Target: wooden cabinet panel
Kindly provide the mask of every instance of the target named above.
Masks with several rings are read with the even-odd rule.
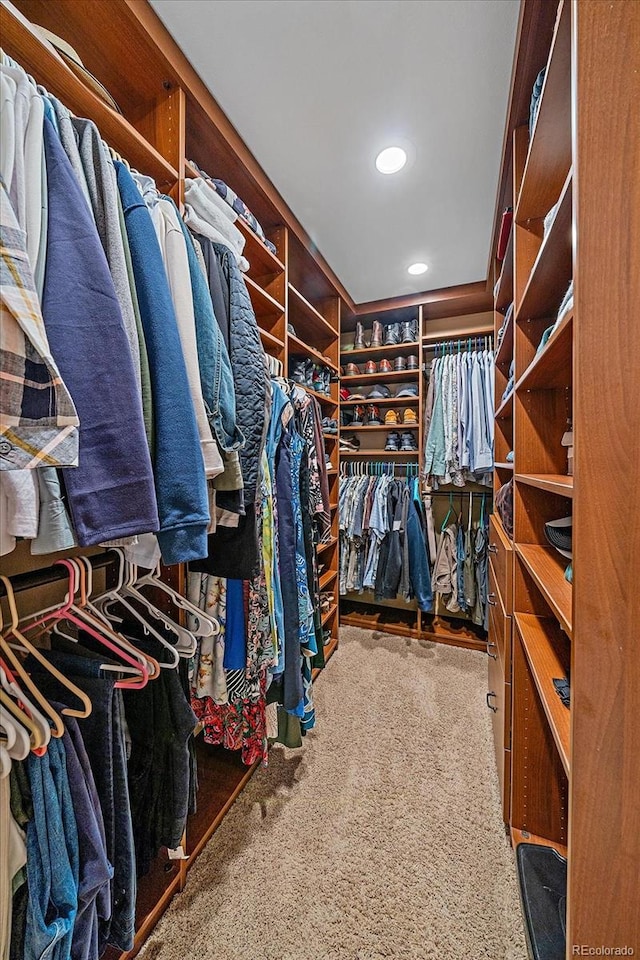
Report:
[[[494,571],[497,584],[506,614],[511,615],[513,608],[513,551],[512,546],[497,515],[493,514],[490,518],[489,552],[491,565]]]
[[[502,801],[503,815],[504,819],[508,822],[508,803],[510,792],[510,763],[506,763],[509,743],[507,738],[510,727],[511,691],[511,685],[506,683],[502,663],[499,657],[495,659],[489,657],[488,676],[487,707],[492,711],[492,724],[495,756]]]
[[[500,657],[507,682],[510,682],[511,672],[511,618],[507,616],[503,603],[495,572],[490,563],[488,580],[489,588],[488,600],[490,609],[489,624],[489,654],[497,652]]]

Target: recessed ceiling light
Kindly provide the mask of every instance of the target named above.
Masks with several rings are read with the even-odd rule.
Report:
[[[428,269],[428,265],[423,262],[417,262],[412,264],[407,268],[407,272],[411,275],[417,276],[425,273]]]
[[[399,172],[405,165],[407,161],[407,154],[403,148],[395,146],[391,146],[381,151],[376,158],[376,167],[379,172],[387,175]]]

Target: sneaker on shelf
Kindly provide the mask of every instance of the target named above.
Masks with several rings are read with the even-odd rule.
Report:
[[[398,415],[395,409],[390,408],[386,412],[384,421],[386,425],[398,425]]]
[[[400,341],[401,332],[399,323],[396,322],[387,324],[385,328],[384,343],[385,346],[390,346],[397,345]]]
[[[361,371],[357,364],[351,362],[346,364],[346,376],[357,376],[361,374]]]
[[[363,425],[365,416],[365,410],[364,406],[357,404],[353,409],[353,425]]]
[[[417,355],[410,355],[407,359],[407,370],[417,370],[419,366],[419,359]]]
[[[292,357],[290,363],[290,378],[295,382],[301,384],[306,385],[306,361],[303,359],[296,359]]]
[[[397,431],[391,431],[387,436],[385,447],[385,451],[396,452],[400,450],[400,436]]]
[[[320,373],[321,391],[327,395],[331,394],[330,393],[331,384],[332,378],[332,372],[330,368],[326,367],[320,367]]]
[[[322,429],[324,433],[337,434],[338,430],[337,420],[327,417],[322,419]]]
[[[328,646],[330,643],[332,638],[331,635],[331,631],[327,629],[328,630],[323,630],[323,646]]]
[[[293,324],[292,323],[288,323],[287,327],[288,333],[295,337],[297,337],[296,331]]]
[[[367,423],[369,426],[382,425],[382,421],[379,407],[374,404],[368,404],[366,408]]]
[[[409,407],[404,409],[402,416],[402,422],[406,425],[417,425],[418,421],[416,412],[414,408]]]
[[[401,356],[395,358],[393,365],[394,372],[401,372],[407,370],[407,361],[405,357]]]
[[[384,331],[382,323],[379,321],[374,321],[373,326],[371,342],[371,347],[379,347],[383,345],[383,341]]]
[[[365,374],[368,375],[374,374],[378,372],[377,363],[373,360],[368,360],[365,365]]]
[[[384,359],[379,362],[378,368],[380,373],[389,373],[393,371],[393,368],[390,360]]]
[[[348,437],[341,437],[339,443],[340,449],[344,450],[357,452],[360,448],[360,440],[355,436],[353,435]]]
[[[350,399],[351,395],[350,391],[346,388],[342,387],[339,392],[340,400],[344,402],[348,401]]]
[[[416,440],[413,433],[405,432],[401,434],[400,450],[403,452],[417,452],[418,448]]]

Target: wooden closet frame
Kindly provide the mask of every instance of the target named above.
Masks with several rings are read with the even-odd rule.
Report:
[[[505,259],[494,263],[496,335],[511,300],[516,307],[496,358],[496,491],[514,477],[514,540],[509,538],[497,514],[492,519],[490,574],[495,592],[489,635],[488,705],[491,709],[504,819],[515,847],[522,842],[547,844],[568,858],[566,958],[585,948],[630,947],[640,955],[640,664],[636,637],[640,611],[638,587],[640,537],[637,506],[640,411],[633,319],[640,294],[640,182],[639,76],[630,65],[640,49],[640,4],[623,0],[610,4],[592,0],[523,0],[505,136],[494,248],[501,209],[512,205],[515,219]],[[573,585],[564,580],[565,561],[544,539],[544,522],[573,513]],[[537,348],[544,330],[552,323],[571,276],[574,280],[574,303],[539,354]],[[529,102],[535,77],[544,65],[547,69],[531,141],[528,129]],[[571,415],[575,442],[573,476],[567,476],[566,449],[559,443]],[[564,708],[551,681],[571,674],[571,709]],[[515,390],[501,402],[511,361],[515,358]],[[558,200],[558,211],[544,236],[543,217]],[[505,461],[509,449],[514,450],[515,464]]]

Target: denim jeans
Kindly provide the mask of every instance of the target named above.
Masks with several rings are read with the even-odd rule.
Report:
[[[27,827],[27,869],[29,896],[27,910],[27,921],[24,944],[24,960],[69,960],[72,932],[77,910],[78,864],[78,841],[67,775],[64,748],[60,740],[52,739],[44,756],[40,758],[31,753],[26,760],[33,803],[33,816]]]

